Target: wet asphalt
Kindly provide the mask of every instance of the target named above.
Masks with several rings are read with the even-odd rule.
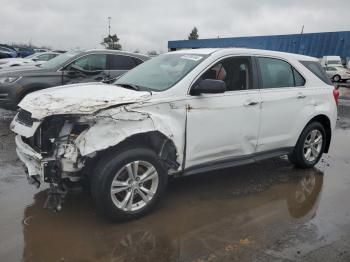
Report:
[[[37,189],[28,184],[20,162],[15,154],[14,137],[8,128],[11,117],[11,112],[0,111],[0,261],[193,261],[197,262],[222,261],[350,261],[350,89],[342,89],[342,97],[339,107],[339,118],[331,146],[330,153],[325,155],[316,168],[304,170],[294,168],[285,158],[277,158],[239,167],[183,178],[171,179],[164,199],[149,216],[130,222],[113,224],[100,217],[96,212],[89,195],[86,191],[69,194],[60,213],[56,213],[42,208],[46,199],[46,188]]]

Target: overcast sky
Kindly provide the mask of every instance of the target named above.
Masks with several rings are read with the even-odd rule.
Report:
[[[167,51],[167,40],[185,39],[193,27],[197,26],[201,38],[244,36],[276,34],[300,33],[302,25],[305,25],[304,32],[310,32],[350,30],[350,0],[305,0],[301,1],[267,0],[262,1],[238,0],[175,0],[171,1],[163,0],[112,0],[108,1],[104,0],[1,0],[0,15],[0,43],[27,43],[31,41],[36,45],[44,45],[59,49],[70,49],[78,47],[82,49],[101,48],[100,43],[103,37],[108,34],[108,16],[112,17],[112,33],[117,33],[124,50],[131,51],[138,49],[144,52],[148,50]]]

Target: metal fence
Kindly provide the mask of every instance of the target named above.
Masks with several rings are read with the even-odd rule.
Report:
[[[340,32],[308,33],[301,34],[279,35],[260,36],[242,37],[222,38],[208,39],[188,40],[168,41],[168,46],[169,50],[173,50],[185,48],[202,48],[225,47],[240,47],[260,49],[279,51],[302,54],[317,57],[322,57],[328,55],[337,55],[343,58],[350,58],[350,31],[342,31]]]

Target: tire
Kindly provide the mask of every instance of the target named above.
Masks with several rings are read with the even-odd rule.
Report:
[[[325,148],[326,142],[326,137],[324,127],[318,122],[312,122],[306,126],[302,132],[292,153],[288,157],[290,161],[296,166],[300,168],[310,168],[316,165],[322,156]],[[321,135],[321,142],[315,142]],[[314,133],[316,138],[312,142],[311,140]],[[307,140],[311,142],[307,143]]]
[[[91,192],[98,211],[107,218],[113,221],[123,221],[135,219],[148,213],[162,197],[167,184],[168,176],[156,153],[148,148],[136,147],[129,147],[117,151],[105,158],[100,160],[96,167],[94,174],[91,177]],[[148,171],[153,179],[143,180],[143,179]]]
[[[335,75],[334,77],[333,75],[333,81],[336,82],[340,82],[341,81],[341,77],[339,75]]]

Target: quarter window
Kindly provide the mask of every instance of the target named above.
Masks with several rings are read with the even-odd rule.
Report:
[[[305,86],[305,79],[288,63],[284,61],[279,59],[269,58],[263,58],[262,57],[258,58],[259,63],[262,81],[262,86],[264,89],[269,88],[281,88],[286,87]]]
[[[139,59],[134,57],[122,55],[110,55],[110,57],[109,66],[110,70],[129,70],[133,68],[142,63],[143,62]]]
[[[332,84],[324,70],[321,66],[319,62],[311,61],[300,61],[300,63],[301,63],[307,68],[315,75],[321,80],[325,83],[331,85],[333,85]]]
[[[295,86],[304,86],[305,84],[305,80],[298,71],[296,71],[293,67],[293,71]]]

